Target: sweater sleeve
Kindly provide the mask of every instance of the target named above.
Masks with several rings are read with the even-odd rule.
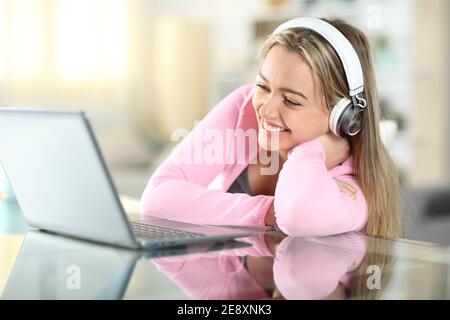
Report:
[[[367,249],[366,242],[366,238],[362,235],[354,232],[327,237],[315,238],[312,242],[309,238],[289,237],[284,238],[277,248],[273,268],[274,280],[276,285],[283,297],[289,300],[322,299],[326,297],[335,290],[339,283],[346,279],[348,272],[358,267],[364,258]]]
[[[244,248],[223,250],[211,252],[205,252],[186,255],[157,258],[152,259],[151,263],[160,271],[175,282],[177,286],[185,292],[190,298],[197,299],[259,299],[268,297],[264,290],[245,268],[240,257],[246,256],[263,257],[273,257],[273,255],[266,245],[263,233],[257,233],[250,237],[238,239],[252,245]]]
[[[195,258],[187,261],[167,261],[163,259],[152,259],[151,262],[156,268],[175,283],[177,287],[183,291],[189,298],[199,300],[247,300],[264,299],[269,297],[264,289],[244,267],[241,260],[238,256],[220,255],[215,257],[196,256]]]
[[[210,183],[219,175],[228,163],[226,137],[236,129],[239,111],[249,94],[251,85],[246,85],[234,91],[220,102],[183,140],[155,172],[148,182],[141,199],[141,214],[191,223],[205,224],[265,227],[264,218],[267,211],[273,201],[273,197],[267,196],[256,196],[252,197],[246,194],[233,194],[207,188]]]
[[[280,172],[275,192],[274,208],[278,227],[285,233],[294,236],[319,236],[330,235],[360,230],[365,224],[367,209],[365,198],[353,175],[347,174],[335,177],[353,185],[357,189],[356,200],[341,192],[336,182],[326,168],[325,161],[325,152],[321,143],[318,138],[293,148],[288,154],[288,158]]]

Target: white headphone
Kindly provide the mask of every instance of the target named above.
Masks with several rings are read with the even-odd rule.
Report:
[[[304,28],[312,30],[318,33],[330,43],[337,53],[342,63],[346,76],[349,89],[349,96],[341,98],[333,107],[329,119],[329,125],[330,129],[335,135],[344,137],[347,136],[353,136],[360,132],[362,125],[362,113],[366,106],[366,100],[361,96],[364,90],[364,85],[363,74],[361,64],[357,54],[353,47],[346,37],[337,29],[332,25],[320,19],[311,17],[303,17],[290,20],[277,27],[273,33],[276,34],[290,28]]]

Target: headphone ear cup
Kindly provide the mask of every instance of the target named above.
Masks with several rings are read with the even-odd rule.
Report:
[[[344,120],[348,118],[348,112],[352,107],[352,102],[349,98],[345,97],[337,102],[332,109],[330,114],[329,121],[329,127],[332,132],[336,135],[342,137],[346,136],[346,132],[342,130],[343,128],[342,124],[344,123]],[[350,119],[351,121],[351,116]]]
[[[341,134],[343,133],[347,136],[354,136],[359,133],[362,127],[362,123],[363,109],[356,107],[351,106],[345,110],[341,117],[341,121],[340,126]]]

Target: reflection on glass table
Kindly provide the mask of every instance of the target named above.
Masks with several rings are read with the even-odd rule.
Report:
[[[2,294],[2,299],[122,299],[134,270],[136,263],[141,260],[151,259],[155,257],[179,255],[194,255],[199,252],[204,252],[244,247],[250,245],[245,243],[231,240],[205,243],[175,246],[170,248],[147,251],[128,250],[50,234],[38,231],[29,231],[26,235],[19,253]],[[157,290],[156,286],[152,289]]]
[[[183,291],[193,299],[426,299],[447,299],[449,295],[449,288],[446,280],[449,260],[448,249],[440,246],[403,240],[394,241],[372,238],[356,233],[352,233],[320,238],[303,238],[285,237],[275,233],[267,233],[243,240],[251,242],[253,247],[233,250],[226,253],[206,253],[192,257],[170,257],[158,258],[151,261],[158,269],[162,271]]]

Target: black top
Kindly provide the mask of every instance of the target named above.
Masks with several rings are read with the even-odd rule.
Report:
[[[227,192],[230,193],[245,193],[250,195],[250,191],[248,179],[248,165],[235,180],[229,188]]]

